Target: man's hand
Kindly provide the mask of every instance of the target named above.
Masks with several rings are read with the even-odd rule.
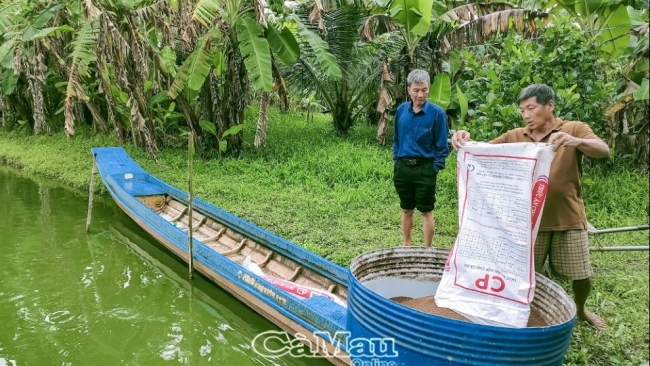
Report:
[[[462,130],[457,130],[453,135],[451,139],[452,145],[455,151],[459,151],[458,150],[461,146],[465,144],[465,142],[471,141],[470,134],[468,131]]]
[[[593,158],[605,158],[609,156],[609,147],[602,139],[583,139],[572,136],[564,132],[557,132],[550,135],[548,142],[553,145],[553,150],[555,151],[560,147],[574,147],[580,150],[587,156]]]
[[[553,149],[554,151],[561,147],[578,147],[582,143],[582,139],[577,138],[568,134],[564,132],[557,132],[552,134],[549,138],[548,142],[553,145]]]

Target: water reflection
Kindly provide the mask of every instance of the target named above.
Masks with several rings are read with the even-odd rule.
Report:
[[[164,363],[191,365],[270,365],[330,365],[324,360],[286,358],[266,359],[252,352],[250,343],[257,334],[277,328],[234,298],[198,274],[192,282],[187,280],[187,267],[168,252],[137,226],[108,199],[96,197],[90,234],[85,234],[87,198],[66,186],[26,176],[21,172],[0,167],[0,244],[3,260],[0,269],[0,365],[157,365]]]

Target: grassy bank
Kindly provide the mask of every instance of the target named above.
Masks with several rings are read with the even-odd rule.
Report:
[[[271,110],[268,135],[269,146],[264,152],[252,149],[256,112],[249,109],[245,131],[246,149],[240,157],[194,162],[194,189],[197,196],[346,267],[357,254],[377,248],[395,246],[401,243],[398,200],[392,185],[392,154],[389,148],[376,146],[373,127],[359,126],[346,139],[334,136],[327,117],[318,116],[310,124],[297,114],[282,115]],[[605,252],[592,255],[595,272],[593,293],[587,306],[608,320],[609,328],[599,333],[582,324],[577,325],[565,365],[640,365],[648,361],[648,252]],[[109,137],[97,137],[82,129],[70,142],[63,136],[33,137],[18,133],[0,133],[0,159],[7,163],[87,191],[92,161],[88,150],[94,146],[112,146],[116,143]],[[586,214],[597,229],[648,224],[648,174],[621,169],[608,173],[593,167],[585,173]],[[435,246],[451,248],[457,229],[457,195],[455,181],[455,153],[447,160],[447,167],[439,176]],[[138,149],[127,145],[126,150],[145,168],[162,179],[182,188],[186,183],[186,150],[165,150],[159,154],[159,164]],[[644,245],[649,241],[646,231],[605,236],[599,240],[603,245]],[[422,243],[421,233],[415,229],[414,242]],[[559,281],[567,290],[570,284]],[[100,184],[97,189],[106,193]]]

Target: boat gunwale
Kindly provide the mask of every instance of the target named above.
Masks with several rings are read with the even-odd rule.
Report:
[[[254,274],[202,242],[193,238],[195,262],[195,268],[218,285],[285,331],[301,333],[307,341],[306,346],[322,354],[329,355],[328,360],[334,364],[349,365],[350,360],[346,350],[345,340],[336,337],[341,329],[340,325],[327,318],[314,309],[314,304],[308,303],[285,292],[270,282]],[[139,174],[139,178],[144,177],[144,182],[155,186],[163,192],[179,202],[187,204],[187,200],[183,198],[181,190],[162,181],[144,170],[136,163],[119,173],[104,174],[101,164],[101,159],[97,159],[100,175],[111,196],[121,209],[142,228],[173,253],[187,263],[187,234],[174,226],[138,199],[136,195],[127,192],[116,178],[128,173]],[[241,235],[254,238],[256,242],[328,278],[337,283],[342,282],[330,271],[320,272],[321,266],[314,266],[312,262],[303,261],[292,252],[278,247],[279,243],[286,247],[294,246],[306,256],[315,255],[248,222],[195,197],[195,207],[199,206],[198,211]],[[267,288],[277,289],[280,293],[286,294],[286,302],[280,305],[275,298],[260,290],[255,283]],[[248,225],[253,229],[268,235],[271,240],[278,240],[278,244],[264,239],[247,230],[241,230],[243,225],[233,225],[228,219],[236,219],[241,224]],[[210,262],[208,257],[200,252],[209,253],[223,263],[222,268],[216,268]],[[255,279],[252,284],[242,280],[244,272]],[[185,236],[185,241],[177,240],[168,234]],[[221,214],[227,218],[213,217],[213,211]],[[325,262],[344,271],[341,267],[322,258]],[[328,332],[331,339],[326,339],[320,332]],[[339,284],[347,287],[347,280]],[[295,324],[299,327],[292,327],[286,324]],[[92,149],[93,154],[97,155],[96,149]],[[341,307],[332,302],[331,306]],[[169,230],[160,230],[173,228],[178,231]],[[304,317],[310,313],[312,317]],[[124,151],[125,156],[132,160]],[[282,316],[273,315],[274,312]]]

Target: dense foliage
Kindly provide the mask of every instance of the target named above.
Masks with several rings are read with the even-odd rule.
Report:
[[[597,43],[585,40],[580,30],[566,18],[556,19],[550,26],[540,29],[538,36],[533,42],[524,42],[518,34],[510,34],[499,47],[489,46],[463,51],[460,58],[464,68],[457,85],[464,91],[468,101],[468,120],[457,124],[457,128],[470,129],[476,138],[482,140],[492,139],[508,130],[523,125],[517,102],[518,95],[523,88],[532,83],[546,83],[556,91],[556,115],[566,120],[582,120],[588,123],[599,136],[607,137],[605,109],[612,104],[616,95],[616,83],[609,82],[604,60],[596,56]]]
[[[647,7],[618,1],[595,0],[584,3],[557,0],[481,2],[395,0],[389,1],[308,1],[289,8],[282,0],[200,0],[194,3],[183,0],[103,0],[69,1],[24,0],[16,2],[3,1],[0,10],[0,128],[25,129],[41,134],[63,132],[72,139],[77,125],[91,125],[98,133],[113,133],[119,143],[130,140],[154,156],[163,148],[179,144],[190,131],[202,156],[211,158],[225,151],[240,152],[242,147],[241,125],[245,109],[254,101],[261,105],[254,143],[257,148],[265,146],[269,104],[278,103],[283,110],[302,106],[331,113],[334,132],[347,135],[356,122],[366,117],[377,124],[377,141],[386,144],[392,111],[405,97],[405,77],[413,67],[428,69],[433,77],[430,99],[488,136],[485,124],[503,123],[502,128],[513,125],[510,97],[495,89],[485,93],[485,102],[475,96],[480,91],[467,89],[543,80],[558,88],[563,117],[590,121],[595,130],[606,132],[612,145],[644,162],[647,158],[647,116],[648,86]],[[516,32],[502,48],[492,43],[511,31]],[[495,64],[509,55],[526,55],[524,60]],[[463,50],[464,67],[454,66],[459,50]],[[472,96],[471,109],[465,108],[463,90]],[[527,62],[545,64],[523,71]],[[484,62],[491,67],[488,75],[478,66]],[[484,83],[482,76],[498,82]],[[507,90],[512,95],[518,86]],[[466,48],[486,44],[481,48]]]

